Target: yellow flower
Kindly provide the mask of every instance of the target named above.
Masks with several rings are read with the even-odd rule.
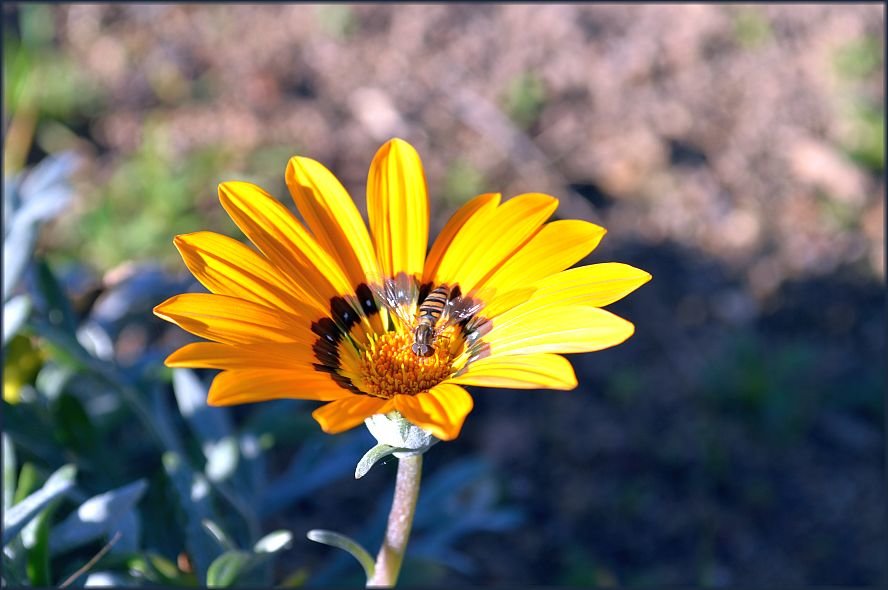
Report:
[[[155,308],[155,314],[210,342],[189,343],[166,359],[167,366],[222,369],[210,387],[208,404],[227,405],[286,398],[328,401],[312,413],[325,432],[337,433],[359,425],[370,416],[394,411],[443,440],[456,438],[474,402],[463,386],[572,389],[578,385],[571,364],[560,354],[595,351],[621,343],[634,333],[633,324],[602,309],[650,280],[650,274],[621,263],[603,263],[566,270],[595,248],[606,231],[598,225],[578,220],[547,221],[557,207],[557,199],[539,192],[519,195],[501,204],[500,194],[482,194],[464,205],[451,217],[428,252],[429,210],[424,173],[418,154],[410,144],[395,138],[380,148],[371,165],[367,185],[369,232],[349,194],[322,164],[302,156],[290,159],[285,180],[305,225],[260,187],[244,182],[225,182],[218,187],[222,206],[259,251],[218,233],[200,232],[177,236],[174,241],[191,273],[211,292],[176,295]]]

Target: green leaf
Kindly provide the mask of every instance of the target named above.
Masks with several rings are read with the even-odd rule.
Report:
[[[30,521],[46,507],[49,503],[65,494],[73,487],[77,469],[72,465],[65,465],[50,476],[42,488],[27,497],[14,505],[4,514],[3,523],[3,546],[18,535],[24,527]]]
[[[231,586],[237,579],[241,575],[250,568],[251,564],[254,560],[254,555],[249,552],[236,550],[234,551],[227,551],[214,560],[210,566],[207,573],[207,587],[212,588]]]
[[[38,475],[35,467],[33,463],[28,462],[22,465],[18,480],[18,485],[13,500],[13,505],[20,503],[23,500],[37,488],[38,480]]]
[[[40,291],[46,300],[47,306],[45,313],[51,325],[59,328],[72,335],[76,333],[78,323],[67,296],[48,263],[44,259],[40,259],[36,261],[37,275],[37,284]]]
[[[56,426],[56,433],[64,448],[73,451],[80,451],[89,454],[96,448],[96,437],[95,430],[88,415],[79,399],[69,393],[62,393],[55,401],[52,408]]]
[[[27,585],[26,574],[22,569],[20,560],[8,555],[5,550],[2,554],[2,577],[3,587],[23,587]]]
[[[193,574],[187,574],[180,571],[174,562],[156,553],[148,552],[143,554],[139,553],[127,556],[123,564],[130,573],[139,578],[165,586],[178,585],[197,586],[197,581]],[[111,569],[124,569],[112,567]]]
[[[357,560],[364,570],[367,580],[369,580],[373,577],[375,569],[375,562],[368,552],[359,544],[349,537],[332,531],[317,529],[313,529],[307,533],[307,538],[312,541],[335,547],[343,550],[347,552]]]
[[[50,567],[50,554],[49,550],[50,524],[51,519],[59,502],[59,500],[54,501],[38,515],[35,521],[36,525],[33,537],[30,543],[25,544],[27,552],[27,574],[31,585],[35,587],[47,587],[52,586]]]
[[[292,539],[292,535],[289,531],[279,530],[266,535],[255,544],[253,552],[238,550],[228,550],[213,561],[208,570],[206,583],[208,587],[228,587],[240,580],[246,584],[253,580],[244,580],[251,574],[273,554],[290,546]]]
[[[217,542],[222,550],[235,550],[238,548],[218,524],[209,519],[203,519],[201,523],[203,527]]]
[[[162,576],[168,581],[172,581],[180,578],[183,574],[173,562],[157,554],[148,554],[148,563]]]

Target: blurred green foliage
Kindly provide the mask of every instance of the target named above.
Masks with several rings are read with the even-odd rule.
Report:
[[[761,9],[756,6],[742,6],[733,11],[733,17],[734,35],[741,45],[748,49],[754,49],[764,44],[773,38],[773,33],[770,23],[766,15],[762,13]]]
[[[37,116],[66,121],[88,113],[94,113],[104,101],[100,86],[88,82],[81,65],[53,46],[54,30],[54,18],[49,5],[41,4],[27,4],[20,7],[20,39],[6,30],[4,36],[4,101],[7,112],[17,112],[24,109],[36,110]]]
[[[481,171],[469,161],[461,159],[452,163],[449,167],[445,177],[443,191],[443,199],[449,206],[458,207],[479,194],[484,193],[485,178]]]
[[[885,109],[883,104],[873,99],[866,90],[867,81],[879,70],[884,68],[884,41],[872,36],[863,36],[844,45],[834,52],[832,67],[842,81],[841,85],[840,105],[847,123],[841,146],[852,160],[876,174],[883,174],[885,167]]]
[[[861,80],[867,78],[879,69],[883,62],[883,48],[878,39],[872,36],[863,36],[839,48],[833,56],[833,65],[837,72],[843,77],[854,80]]]
[[[877,106],[862,101],[856,105],[851,116],[853,131],[845,146],[851,158],[874,173],[881,174],[885,171],[885,114],[884,105]]]
[[[170,246],[174,235],[191,232],[208,224],[203,215],[196,208],[196,202],[210,200],[220,170],[226,169],[229,159],[224,149],[217,147],[205,148],[190,154],[187,162],[175,156],[169,146],[166,131],[162,125],[148,121],[144,127],[144,138],[137,151],[119,165],[91,201],[93,208],[84,214],[81,221],[83,233],[92,237],[65,251],[73,260],[85,258],[105,269],[128,260],[169,260],[176,254]]]
[[[823,365],[825,354],[817,343],[804,339],[766,343],[753,331],[741,331],[732,338],[719,362],[707,368],[704,384],[705,398],[712,412],[725,412],[755,430],[758,436],[764,436],[778,444],[793,444],[809,435],[824,407],[840,407],[871,419],[880,413],[881,398],[880,373],[877,368],[856,372],[853,376],[845,375],[824,378]],[[712,449],[716,462],[718,449]]]
[[[509,116],[519,127],[526,129],[533,125],[541,113],[546,97],[545,86],[541,78],[532,72],[525,72],[515,78],[508,84],[502,100],[504,109]]]
[[[823,386],[814,379],[814,368],[818,357],[812,344],[801,341],[774,347],[763,347],[754,333],[740,333],[733,341],[719,364],[709,368],[706,392],[711,403],[751,424],[763,427],[763,432],[773,437],[775,441],[791,442],[806,434],[812,423],[814,413],[824,395]]]
[[[343,41],[355,33],[358,27],[358,21],[353,10],[350,6],[338,4],[322,4],[314,7],[317,20],[322,29],[330,35]]]

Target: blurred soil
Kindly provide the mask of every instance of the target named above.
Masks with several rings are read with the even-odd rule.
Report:
[[[433,235],[459,203],[480,192],[548,192],[563,199],[557,216],[584,218],[604,225],[610,233],[586,262],[617,260],[651,271],[655,279],[612,309],[637,324],[636,336],[616,349],[574,358],[581,388],[572,392],[480,391],[461,439],[435,448],[428,468],[471,452],[490,458],[500,474],[503,498],[524,508],[528,519],[515,533],[474,535],[463,549],[478,559],[473,575],[447,574],[446,581],[479,584],[793,586],[886,584],[885,412],[884,106],[884,7],[877,5],[612,5],[223,6],[71,5],[47,9],[52,25],[48,38],[35,23],[29,63],[49,81],[54,71],[39,60],[51,51],[64,65],[60,92],[36,82],[23,95],[42,97],[28,158],[69,146],[82,150],[90,160],[78,204],[43,242],[60,259],[86,260],[100,273],[128,260],[164,259],[176,273],[182,269],[169,242],[173,234],[208,229],[237,235],[215,199],[215,184],[226,179],[251,180],[284,197],[283,170],[289,155],[307,155],[330,166],[361,205],[368,164],[380,143],[395,135],[410,140],[423,156],[432,201]],[[314,506],[326,528],[339,528],[343,493],[331,489]]]

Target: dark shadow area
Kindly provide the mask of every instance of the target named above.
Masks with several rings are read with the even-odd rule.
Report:
[[[614,256],[651,271],[655,279],[628,298],[608,308],[636,323],[637,333],[621,347],[573,358],[581,388],[571,392],[521,391],[480,391],[463,441],[436,449],[436,460],[459,455],[469,443],[503,472],[502,493],[526,509],[528,523],[510,535],[507,545],[496,534],[472,539],[470,553],[486,555],[483,572],[471,582],[501,584],[547,579],[559,584],[589,586],[616,580],[624,586],[677,585],[752,586],[828,584],[870,584],[885,579],[886,519],[883,424],[885,380],[884,286],[848,272],[784,285],[758,314],[730,316],[732,292],[744,289],[732,272],[690,250],[674,245],[620,244]]]

